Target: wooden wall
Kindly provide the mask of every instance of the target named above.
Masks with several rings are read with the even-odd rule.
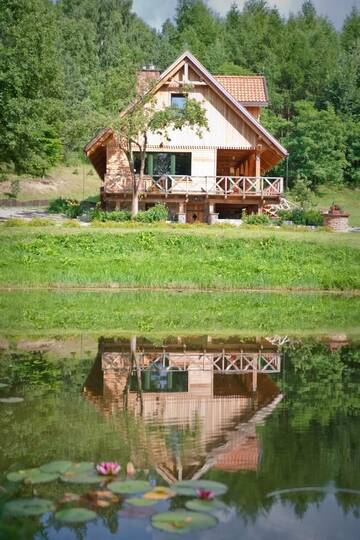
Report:
[[[194,131],[189,128],[185,128],[181,130],[174,130],[169,132],[170,143],[160,136],[156,134],[149,134],[149,146],[158,146],[162,143],[164,151],[167,146],[188,147],[211,147],[250,148],[256,146],[256,135],[253,131],[212,89],[205,85],[203,86],[195,86],[189,94],[189,97],[202,101],[207,112],[207,116],[209,125],[209,131],[204,130],[201,139]],[[170,105],[171,99],[171,93],[181,93],[181,87],[171,84],[165,85],[157,92],[157,107],[160,109]],[[193,75],[190,70],[190,79],[198,79],[198,75]],[[174,75],[173,80],[179,80],[180,76]]]

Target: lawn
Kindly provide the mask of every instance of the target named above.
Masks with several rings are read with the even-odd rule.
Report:
[[[359,290],[360,238],[357,234],[338,234],[321,231],[306,232],[267,228],[236,228],[223,227],[160,225],[155,226],[130,224],[129,226],[95,228],[43,227],[10,227],[3,224],[0,228],[0,245],[2,254],[0,280],[1,286],[28,287],[50,286],[63,287],[126,287],[217,290],[267,289],[274,290]]]
[[[360,296],[335,295],[323,295],[287,293],[251,293],[235,294],[231,293],[187,292],[71,292],[23,291],[18,292],[1,292],[0,297],[0,334],[4,337],[14,338],[35,336],[44,337],[91,335],[97,336],[102,335],[113,336],[137,334],[154,338],[158,337],[182,335],[245,336],[283,335],[302,336],[319,336],[342,332],[353,338],[360,338]]]

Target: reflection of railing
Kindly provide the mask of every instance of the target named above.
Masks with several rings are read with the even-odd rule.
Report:
[[[245,373],[279,373],[281,369],[281,357],[279,353],[263,352],[247,353],[243,352],[237,353],[228,353],[224,351],[220,353],[193,353],[189,352],[179,353],[170,353],[164,352],[153,355],[138,353],[135,354],[135,361],[136,367],[132,369],[140,369],[141,371],[152,370],[181,371],[211,371],[224,374]],[[109,369],[123,369],[127,366],[131,367],[131,355],[128,353],[103,353],[102,360],[102,367],[104,370]]]
[[[246,177],[224,176],[205,176],[171,175],[165,174],[160,176],[145,176],[140,187],[140,191],[144,193],[160,193],[165,195],[172,194],[188,194],[221,195],[227,197],[228,195],[253,196],[277,196],[283,193],[283,177]],[[118,186],[118,190],[126,192],[132,191],[132,187],[131,182],[126,182],[122,186]]]

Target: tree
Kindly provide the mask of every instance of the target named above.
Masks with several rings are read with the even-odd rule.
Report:
[[[293,119],[291,131],[284,141],[290,153],[290,176],[293,182],[299,177],[309,181],[313,189],[323,183],[341,183],[344,178],[344,169],[347,164],[345,154],[345,140],[344,125],[342,121],[336,114],[333,107],[329,105],[326,109],[318,111],[312,102],[300,101],[295,104],[295,115]]]
[[[61,97],[63,88],[63,70],[58,53],[58,32],[56,22],[54,7],[45,0],[0,0],[0,141],[0,161],[15,169],[19,173],[43,174],[45,170],[56,163],[62,155],[62,143],[60,138],[61,124],[64,114]]]
[[[132,217],[136,216],[138,212],[139,189],[143,182],[145,167],[146,153],[149,133],[156,133],[168,137],[168,130],[189,127],[195,130],[200,137],[203,129],[208,127],[206,112],[199,100],[187,97],[184,108],[166,107],[159,111],[156,99],[151,90],[142,94],[138,94],[130,105],[113,124],[116,139],[120,149],[125,153],[129,165],[133,188],[132,203]],[[134,153],[137,149],[140,156],[140,173],[135,175],[135,164]],[[189,85],[183,88],[183,92],[187,93],[192,89]]]

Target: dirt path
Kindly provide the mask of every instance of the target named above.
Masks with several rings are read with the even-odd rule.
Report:
[[[10,219],[23,219],[44,218],[52,220],[58,222],[63,222],[66,218],[58,214],[49,214],[45,208],[33,207],[27,207],[0,207],[0,221],[6,221]]]

